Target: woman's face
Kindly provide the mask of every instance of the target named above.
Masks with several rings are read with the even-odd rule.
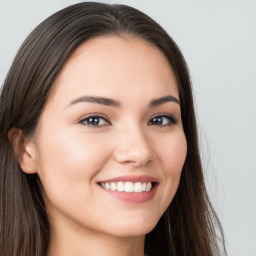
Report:
[[[89,40],[76,49],[66,63],[55,81],[54,88],[46,104],[41,116],[35,139],[37,172],[41,180],[43,188],[43,194],[47,210],[55,230],[60,230],[64,225],[70,229],[122,237],[141,236],[152,230],[172,200],[177,189],[186,154],[187,146],[182,124],[177,84],[173,73],[164,55],[155,47],[141,39],[113,37],[101,37]]]

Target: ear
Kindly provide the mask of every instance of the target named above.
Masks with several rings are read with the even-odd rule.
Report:
[[[14,152],[19,162],[20,166],[24,173],[31,174],[37,173],[37,169],[36,152],[34,144],[31,139],[25,138],[24,139],[23,133],[20,129],[14,128],[12,128],[8,133],[8,137],[10,142],[11,142],[13,149]]]

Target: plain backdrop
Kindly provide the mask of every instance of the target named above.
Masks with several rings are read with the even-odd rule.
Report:
[[[228,252],[229,256],[256,256],[256,115],[256,1],[239,0],[142,0],[132,1],[127,0],[113,1],[108,3],[122,3],[131,5],[145,12],[162,25],[179,45],[188,63],[191,72],[198,120],[203,161],[209,194],[219,215],[225,231]],[[3,80],[20,45],[31,30],[40,22],[51,14],[62,8],[80,1],[62,0],[30,0],[0,0],[0,85]]]

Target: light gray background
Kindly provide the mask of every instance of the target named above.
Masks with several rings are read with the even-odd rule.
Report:
[[[162,25],[170,34],[178,44],[183,52],[190,68],[195,95],[199,124],[200,138],[202,149],[202,154],[209,192],[223,225],[226,236],[228,252],[230,256],[256,256],[256,116],[256,1],[239,0],[178,0],[142,0],[134,1],[122,0],[107,2],[129,4],[147,13]],[[68,0],[51,1],[35,0],[31,1],[23,0],[0,0],[0,85],[2,83],[14,56],[20,45],[31,30],[40,22],[54,12],[68,5],[80,2]]]

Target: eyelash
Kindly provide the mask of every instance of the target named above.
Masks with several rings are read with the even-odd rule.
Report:
[[[92,127],[99,128],[103,126],[110,126],[111,124],[111,123],[107,118],[102,115],[94,114],[92,114],[82,119],[79,123]],[[152,117],[148,123],[148,125],[153,125],[159,127],[165,127],[174,125],[177,123],[177,119],[172,116],[168,114],[159,114],[153,117]],[[163,123],[163,120],[164,118],[168,120],[168,123],[166,124],[155,124],[161,119]],[[107,124],[101,124],[100,126],[100,119],[104,121]],[[95,119],[97,119],[97,120],[94,124]],[[93,123],[88,123],[88,122],[92,122]],[[155,123],[153,123],[154,121]]]
[[[177,119],[172,116],[173,115],[165,114],[159,114],[157,115],[152,118],[151,119],[148,123],[150,125],[154,125],[160,127],[164,127],[171,126],[177,124]],[[158,118],[158,121],[160,117],[163,121],[163,118],[165,118],[169,121],[168,122],[167,124],[163,124],[162,126],[162,124],[158,125],[159,124],[154,124],[152,123],[154,119],[156,122]]]

